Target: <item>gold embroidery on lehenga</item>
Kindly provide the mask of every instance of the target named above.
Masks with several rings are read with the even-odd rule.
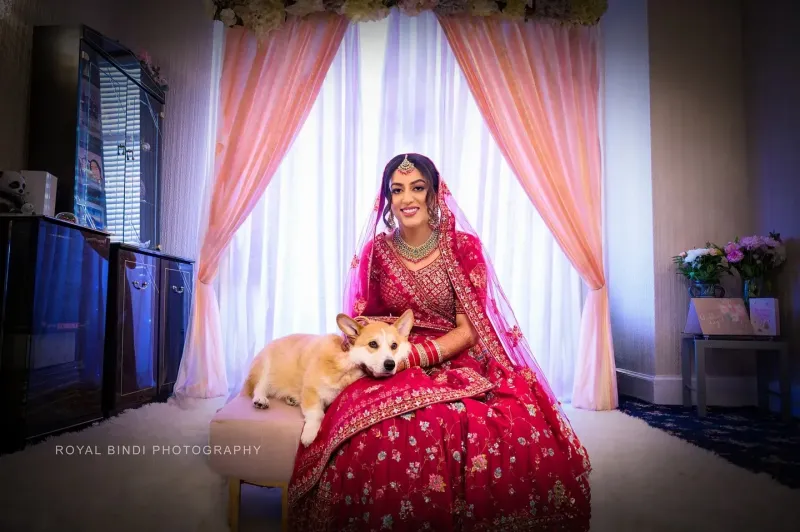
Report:
[[[412,273],[420,286],[425,288],[427,298],[432,305],[441,312],[442,316],[453,322],[455,321],[456,307],[456,295],[448,276],[444,265],[444,261],[441,256],[430,264]]]
[[[379,401],[376,407],[365,408],[353,397],[352,405],[347,411],[340,414],[347,421],[335,429],[324,447],[320,447],[311,450],[304,460],[314,463],[297,482],[289,487],[289,503],[293,504],[316,484],[333,452],[345,441],[359,432],[372,426],[383,420],[437,403],[446,402],[477,396],[494,388],[493,384],[470,368],[450,369],[450,374],[458,374],[467,381],[467,386],[456,388],[446,388],[426,386],[403,390],[400,395],[390,387],[385,387],[373,401]]]
[[[470,279],[475,286],[480,289],[485,289],[487,285],[487,272],[486,268],[484,264],[479,264],[474,267],[470,273]]]
[[[531,500],[529,506],[512,512],[503,514],[501,518],[494,516],[483,519],[471,524],[470,529],[475,532],[514,532],[524,530],[535,530],[539,529],[554,530],[559,526],[569,525],[572,521],[579,517],[575,498],[570,498],[568,507],[563,507],[556,513],[548,515],[545,511],[547,507],[539,508],[540,501],[536,498]],[[328,486],[321,485],[316,499],[317,503],[308,517],[306,525],[313,523],[314,527],[312,530],[323,529],[333,506],[335,502]],[[452,508],[455,515],[468,513],[469,507],[465,501],[457,499]],[[585,483],[581,481],[581,486],[585,491]],[[587,493],[583,493],[584,498]]]
[[[415,318],[428,322],[439,322],[437,329],[448,327],[452,329],[455,325],[455,292],[452,293],[453,302],[445,302],[446,291],[452,289],[442,263],[437,263],[439,259],[417,272],[412,272],[402,263],[386,239],[378,239],[376,243],[378,266],[384,268],[397,282],[380,282],[378,287],[384,306],[390,311],[399,315],[409,308],[415,309]],[[439,307],[445,305],[444,309]],[[433,303],[438,300],[438,304]]]
[[[354,314],[358,315],[362,314],[366,307],[367,303],[364,299],[357,299],[354,305]]]
[[[413,326],[417,328],[425,329],[433,331],[448,332],[453,329],[453,325],[443,325],[439,323],[415,319]],[[380,321],[385,323],[392,324],[400,317],[398,316],[359,316],[358,318],[366,321],[366,323]]]

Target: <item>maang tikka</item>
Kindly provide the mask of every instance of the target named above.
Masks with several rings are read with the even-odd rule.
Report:
[[[401,163],[397,168],[398,171],[403,174],[406,175],[410,174],[415,168],[415,166],[408,158],[405,154],[404,159]]]

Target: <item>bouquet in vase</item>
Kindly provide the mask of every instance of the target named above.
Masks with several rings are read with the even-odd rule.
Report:
[[[765,278],[780,267],[786,260],[786,248],[778,233],[770,233],[768,237],[760,236],[750,236],[739,238],[725,246],[725,253],[730,266],[737,271],[744,282],[744,297],[746,301],[753,297],[760,297],[765,294],[764,289],[769,292],[769,283],[767,279],[765,287]]]
[[[673,257],[673,261],[676,265],[678,274],[683,276],[690,281],[689,292],[692,297],[724,297],[725,291],[719,284],[722,276],[731,272],[726,255],[723,249],[711,243],[707,243],[705,248],[699,248],[685,251]]]

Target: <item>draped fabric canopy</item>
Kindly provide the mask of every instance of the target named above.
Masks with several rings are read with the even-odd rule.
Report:
[[[600,65],[599,50],[599,29],[595,27],[569,27],[537,23],[508,22],[495,18],[452,16],[439,19],[490,130],[527,193],[560,245],[591,290],[584,307],[572,403],[577,407],[602,410],[617,408],[618,402],[608,293],[604,274],[602,230],[602,175],[599,124]]]
[[[227,394],[228,384],[225,369],[218,301],[212,282],[217,275],[220,256],[263,193],[310,111],[348,25],[347,18],[325,14],[302,20],[294,19],[261,41],[243,28],[229,29],[226,37],[219,106],[220,118],[217,134],[214,182],[207,228],[201,248],[198,264],[198,275],[191,325],[174,393],[195,397],[215,397]]]

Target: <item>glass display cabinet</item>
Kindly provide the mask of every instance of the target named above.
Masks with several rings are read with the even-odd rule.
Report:
[[[79,225],[109,233],[111,241],[154,250],[159,238],[159,208],[165,93],[152,78],[134,53],[119,43],[85,26],[37,26],[33,33],[28,169],[46,171],[58,178],[56,212],[74,215]]]

